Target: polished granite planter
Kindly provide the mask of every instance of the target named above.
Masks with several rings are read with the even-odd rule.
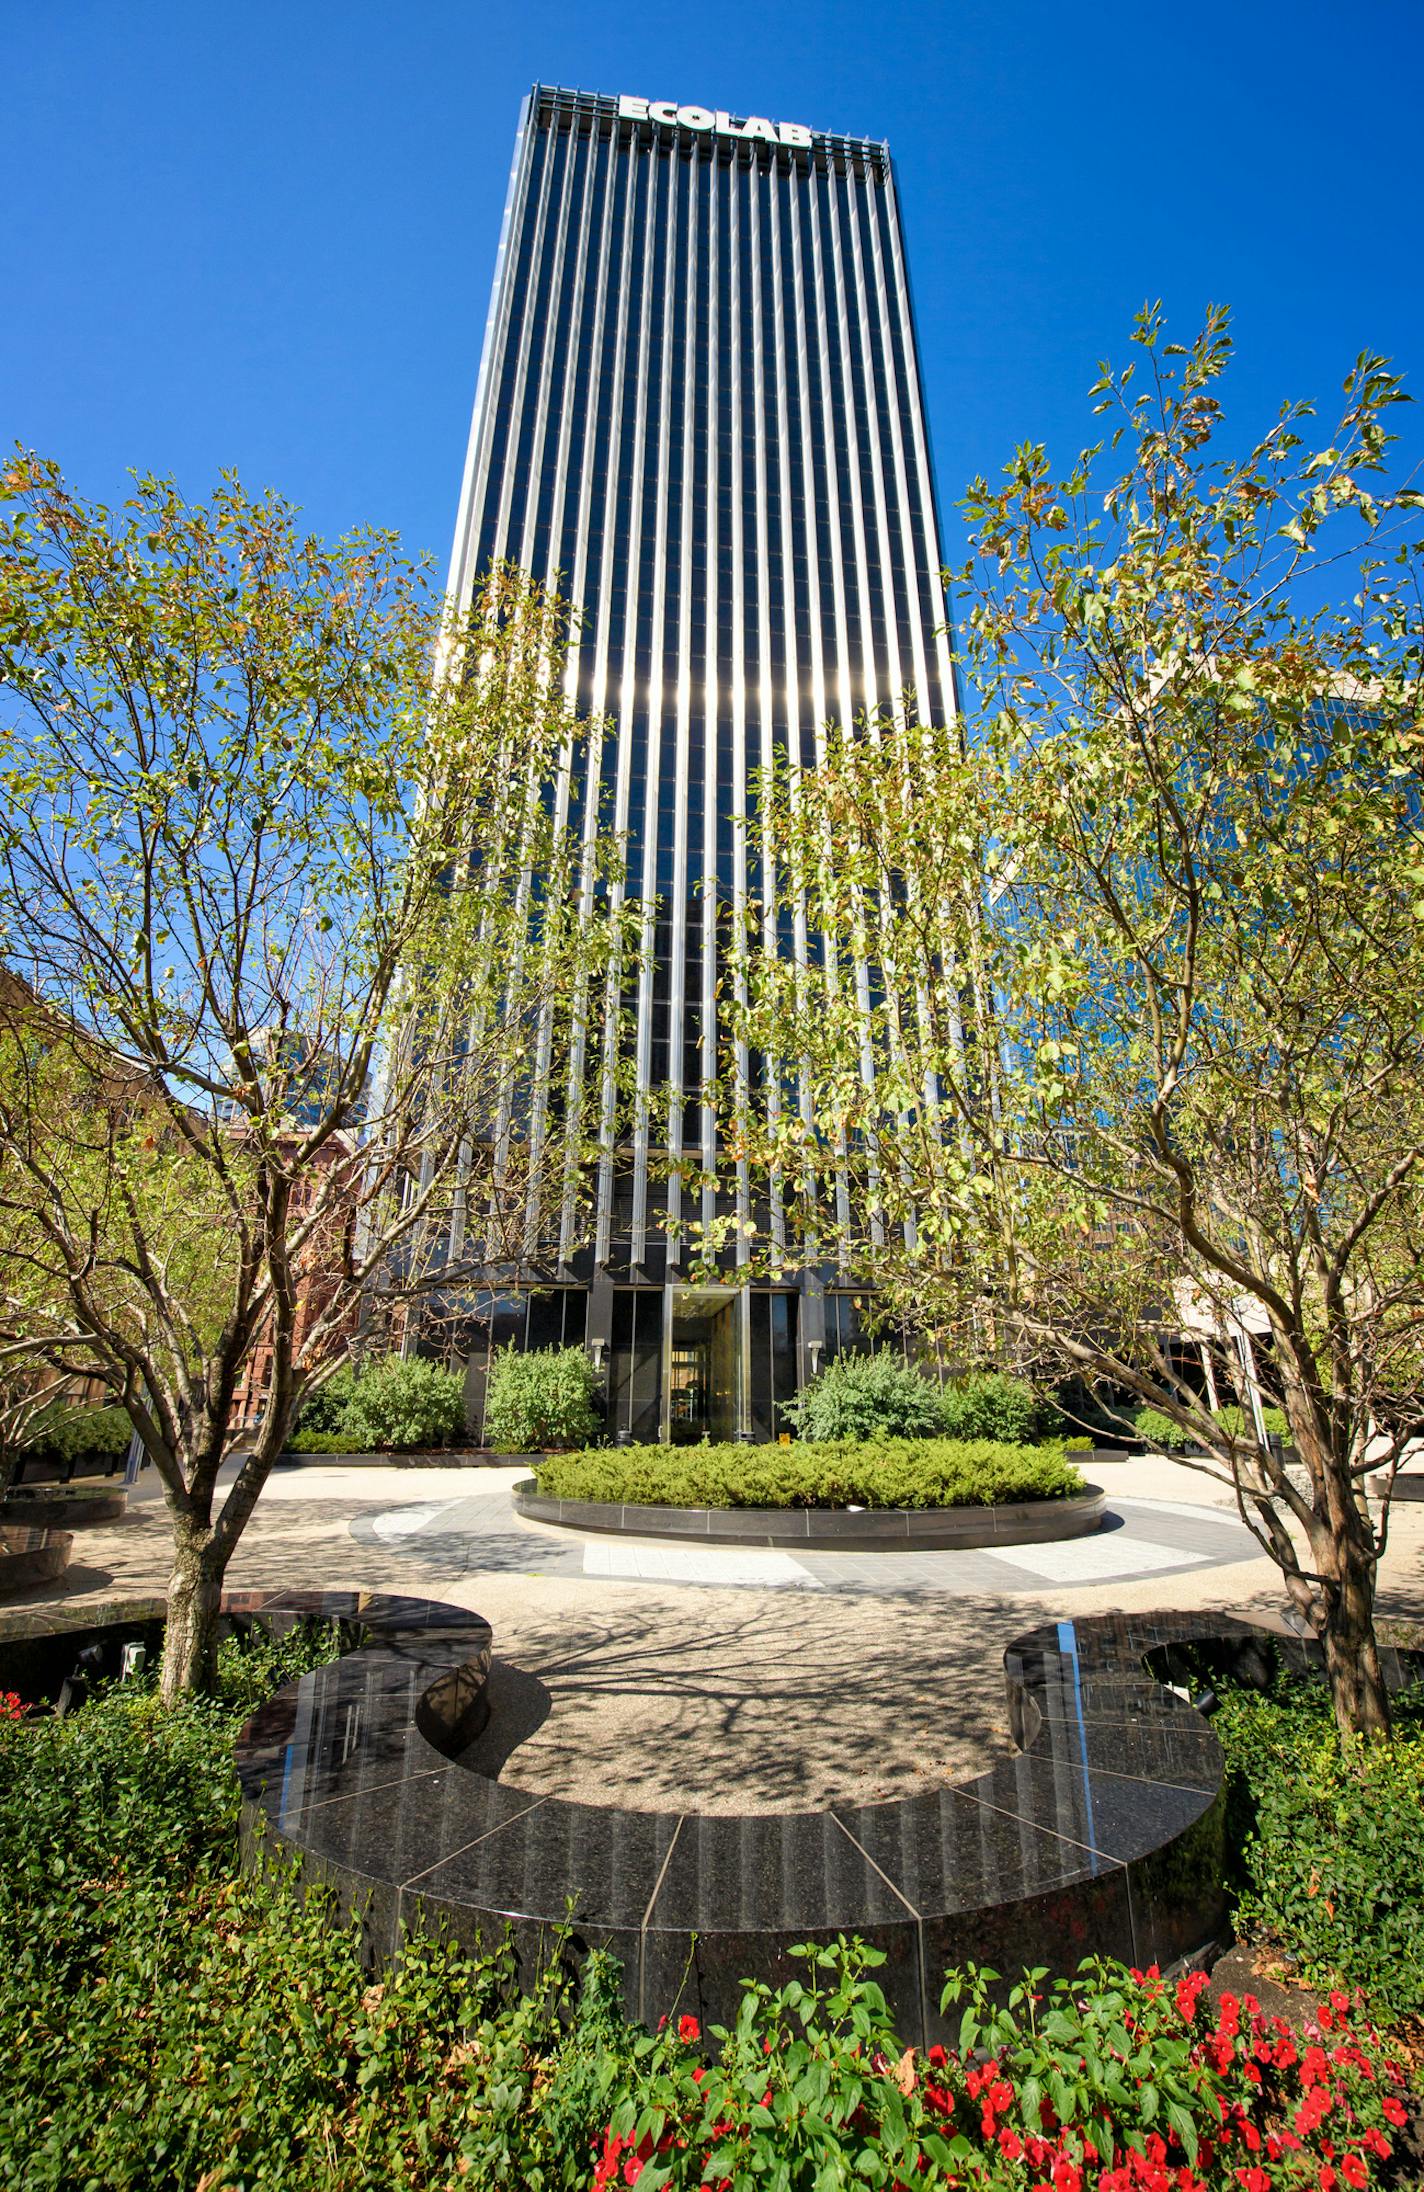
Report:
[[[72,1535],[66,1530],[13,1523],[7,1518],[0,1522],[0,1596],[31,1589],[56,1580],[68,1566],[72,1550]]]
[[[580,1500],[540,1494],[532,1476],[513,1486],[512,1504],[519,1515],[547,1524],[605,1534],[746,1546],[839,1551],[965,1549],[1071,1539],[1096,1531],[1104,1517],[1105,1493],[1093,1485],[1080,1495],[993,1506],[971,1505],[934,1509],[669,1507]]]
[[[308,1615],[340,1621],[347,1655],[284,1688],[248,1722],[237,1745],[245,1847],[252,1862],[272,1854],[332,1883],[344,1908],[360,1912],[373,1962],[394,1953],[405,1930],[442,1926],[471,1948],[495,1948],[509,1933],[526,1984],[547,1959],[605,1945],[621,1959],[627,2010],[649,2021],[684,2009],[721,2023],[734,2016],[744,1976],[780,1983],[792,1976],[791,1946],[855,1933],[886,1953],[878,1975],[906,2040],[944,2036],[937,2003],[944,1968],[973,1959],[1012,1979],[1026,1965],[1070,1972],[1090,1952],[1164,1966],[1207,1950],[1224,1928],[1222,1754],[1208,1722],[1166,1682],[1196,1693],[1219,1672],[1264,1680],[1273,1652],[1304,1664],[1307,1649],[1225,1614],[1113,1615],[1049,1624],[1018,1637],[1004,1654],[1010,1718],[1021,1752],[969,1782],[894,1802],[795,1814],[704,1815],[575,1804],[490,1779],[458,1762],[487,1721],[491,1629],[476,1613],[423,1600],[334,1591],[226,1594],[226,1618],[279,1630]],[[0,1683],[39,1696],[95,1641],[115,1661],[123,1639],[159,1640],[163,1601],[117,1601],[99,1623],[74,1606],[0,1613]],[[1406,1654],[1385,1653],[1390,1682],[1419,1671]]]
[[[96,1485],[45,1485],[11,1489],[0,1502],[0,1527],[71,1530],[104,1526],[123,1520],[127,1509],[127,1490],[101,1483]]]
[[[1259,1633],[1227,1616],[1105,1617],[1062,1623],[1020,1637],[1005,1656],[1011,1711],[1024,1750],[971,1782],[896,1802],[794,1814],[703,1815],[574,1804],[468,1772],[457,1760],[478,1721],[491,1640],[487,1626],[468,1612],[409,1600],[278,1593],[246,1605],[264,1617],[335,1612],[365,1629],[366,1647],[290,1686],[253,1717],[238,1746],[249,1845],[291,1854],[336,1885],[344,1906],[362,1911],[373,1958],[389,1955],[410,1927],[444,1925],[470,1947],[493,1948],[510,1932],[525,1979],[554,1952],[571,1905],[566,1955],[603,1945],[621,1958],[627,2010],[649,2021],[682,2009],[722,2022],[734,2015],[742,1977],[786,1980],[793,1944],[857,1933],[887,1954],[879,1976],[907,2039],[940,2036],[939,1987],[944,1968],[972,1958],[1010,1976],[1029,1964],[1070,1971],[1090,1951],[1163,1965],[1205,1949],[1224,1927],[1221,1748],[1201,1715],[1144,1671],[1144,1654],[1180,1644],[1237,1639],[1259,1645]]]

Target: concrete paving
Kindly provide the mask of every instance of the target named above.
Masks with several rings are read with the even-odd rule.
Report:
[[[1279,1614],[1285,1602],[1275,1569],[1245,1540],[1227,1494],[1197,1473],[1167,1462],[1139,1459],[1094,1471],[1110,1496],[1111,1527],[1090,1540],[985,1553],[795,1557],[805,1581],[787,1576],[784,1553],[735,1553],[736,1569],[675,1570],[666,1557],[684,1548],[642,1545],[643,1574],[618,1568],[629,1541],[591,1538],[524,1522],[509,1509],[508,1488],[519,1472],[346,1468],[327,1461],[279,1471],[265,1490],[231,1569],[232,1583],[402,1590],[478,1609],[495,1628],[492,1726],[470,1761],[520,1787],[642,1808],[782,1811],[888,1798],[970,1775],[1010,1748],[1000,1654],[1015,1633],[1044,1621],[1104,1610],[1195,1607]],[[123,1525],[80,1535],[68,1576],[33,1599],[99,1605],[116,1595],[163,1588],[168,1562],[167,1522],[156,1487],[145,1480]],[[1385,1614],[1424,1615],[1424,1505],[1396,1508],[1380,1594]]]

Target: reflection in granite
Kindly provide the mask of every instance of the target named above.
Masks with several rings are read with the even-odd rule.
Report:
[[[232,1593],[226,1616],[280,1627],[309,1615],[342,1620],[349,1654],[287,1686],[250,1720],[238,1743],[246,1848],[289,1855],[334,1884],[342,1909],[360,1912],[373,1958],[392,1953],[404,1931],[442,1927],[472,1948],[494,1949],[508,1936],[526,1980],[548,1959],[606,1946],[621,1958],[628,2011],[649,2021],[685,2008],[723,2023],[734,2017],[743,1977],[785,1982],[793,1944],[856,1934],[886,1954],[879,1978],[906,2038],[940,2037],[939,1996],[945,1968],[972,1959],[1012,1979],[1027,1965],[1069,1972],[1089,1952],[1166,1965],[1205,1949],[1224,1924],[1222,1754],[1208,1723],[1164,1678],[1197,1695],[1212,1664],[1250,1664],[1277,1648],[1260,1629],[1226,1615],[1113,1615],[1056,1623],[1018,1637],[1004,1655],[1010,1711],[1021,1752],[966,1783],[896,1801],[797,1813],[707,1814],[583,1805],[493,1779],[499,1744],[474,1740],[487,1713],[492,1632],[477,1614],[428,1602],[355,1593]]]

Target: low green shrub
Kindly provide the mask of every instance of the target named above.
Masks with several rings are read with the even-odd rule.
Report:
[[[363,1452],[364,1448],[352,1433],[338,1429],[326,1430],[303,1428],[290,1436],[287,1442],[287,1450],[294,1453],[320,1455],[337,1455]]]
[[[347,1361],[341,1364],[326,1382],[307,1394],[301,1402],[298,1417],[299,1432],[303,1434],[336,1434],[341,1431],[347,1409],[354,1393],[356,1374],[354,1367]],[[324,1449],[305,1448],[300,1450],[319,1451]]]
[[[1191,1442],[1189,1433],[1180,1425],[1160,1411],[1144,1406],[1137,1411],[1135,1422],[1136,1434],[1143,1439],[1151,1449],[1169,1453],[1181,1451]]]
[[[788,1426],[809,1442],[937,1436],[943,1429],[939,1388],[897,1353],[884,1350],[865,1354],[842,1353],[804,1387],[795,1399],[782,1405],[782,1414]]]
[[[1221,1406],[1216,1412],[1216,1420],[1235,1438],[1255,1435],[1249,1413],[1236,1403]],[[1282,1407],[1268,1404],[1263,1406],[1262,1413],[1267,1436],[1288,1444],[1291,1437],[1288,1419]]]
[[[390,1356],[364,1363],[352,1379],[333,1429],[346,1443],[336,1451],[403,1450],[443,1447],[465,1434],[463,1375],[421,1358]],[[303,1429],[308,1428],[304,1412]]]
[[[132,1437],[132,1425],[126,1411],[120,1406],[85,1407],[60,1404],[43,1410],[32,1420],[25,1449],[36,1456],[66,1464],[95,1460],[113,1461],[126,1453]]]
[[[496,1352],[489,1371],[484,1430],[485,1445],[508,1453],[526,1453],[545,1448],[583,1448],[598,1434],[599,1418],[593,1401],[600,1380],[585,1350],[579,1346],[519,1352],[512,1345]]]
[[[1223,1743],[1239,1818],[1245,1828],[1236,1923],[1241,1930],[1266,1936],[1294,1956],[1306,1981],[1321,1988],[1339,1983],[1364,1988],[1378,2009],[1391,2015],[1424,2015],[1424,1692],[1417,1690],[1396,1702],[1396,1729],[1390,1743],[1368,1745],[1339,1736],[1324,1682],[1280,1678],[1267,1695],[1226,1686],[1213,1724]]]
[[[1137,1411],[1135,1425],[1137,1433],[1152,1448],[1170,1453],[1183,1450],[1188,1444],[1197,1443],[1190,1432],[1160,1411],[1144,1406]],[[1215,1410],[1215,1419],[1232,1437],[1241,1438],[1251,1434],[1251,1420],[1239,1404],[1227,1404]],[[1267,1435],[1286,1442],[1289,1438],[1289,1426],[1283,1410],[1275,1406],[1265,1406],[1263,1414]]]
[[[993,1440],[1015,1444],[1029,1444],[1041,1426],[1041,1406],[1038,1396],[1026,1381],[998,1372],[974,1372],[947,1384],[940,1396],[941,1425],[944,1436],[969,1440]]]
[[[633,1504],[730,1508],[843,1507],[927,1509],[955,1505],[984,1505],[1064,1497],[1084,1490],[1084,1481],[1056,1443],[1024,1448],[997,1441],[903,1440],[818,1442],[802,1441],[786,1446],[711,1445],[703,1447],[633,1446],[552,1457],[537,1466],[539,1489],[550,1496]]]

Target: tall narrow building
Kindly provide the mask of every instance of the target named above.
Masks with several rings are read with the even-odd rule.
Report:
[[[885,143],[689,104],[534,87],[521,112],[474,411],[450,581],[464,599],[482,568],[503,557],[560,586],[583,616],[568,672],[571,698],[589,722],[603,722],[570,795],[587,832],[601,821],[627,838],[626,893],[651,906],[643,965],[628,996],[627,1031],[639,1090],[674,1090],[670,1128],[650,1106],[607,1133],[591,1237],[575,1237],[570,1216],[536,1294],[482,1296],[474,1369],[487,1346],[583,1340],[608,1375],[609,1431],[618,1438],[774,1436],[780,1403],[854,1335],[854,1299],[810,1272],[795,1286],[738,1285],[734,1250],[721,1288],[685,1284],[689,1239],[716,1215],[757,1218],[766,1190],[720,1158],[710,1084],[716,1072],[719,956],[739,904],[759,887],[757,834],[745,826],[749,779],[779,751],[814,766],[826,723],[911,703],[923,717],[946,721],[953,698],[931,465],[895,176]],[[703,1176],[687,1188],[658,1159],[662,1141]]]

